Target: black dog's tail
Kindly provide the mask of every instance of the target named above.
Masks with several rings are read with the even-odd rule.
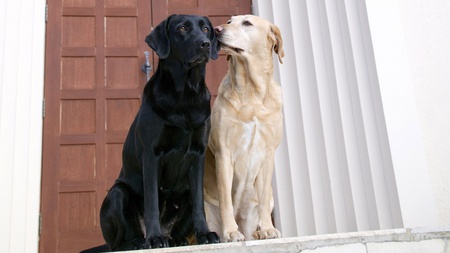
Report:
[[[79,253],[97,253],[106,252],[110,252],[111,250],[107,244],[103,244],[105,245],[98,246],[88,249],[82,251]]]

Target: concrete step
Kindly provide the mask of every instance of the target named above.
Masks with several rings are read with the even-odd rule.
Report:
[[[133,251],[127,252],[140,253],[192,252],[213,253],[264,253],[268,252],[277,253],[292,253],[296,252],[307,253],[395,253],[450,253],[450,226],[448,227],[418,228],[410,229],[406,228],[398,229],[333,234],[277,239],[214,244],[212,245],[201,245]]]

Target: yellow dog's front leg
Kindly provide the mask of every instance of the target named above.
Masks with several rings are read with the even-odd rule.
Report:
[[[238,226],[235,220],[234,216],[234,212],[232,198],[232,191],[233,173],[234,171],[231,165],[230,156],[229,154],[219,153],[221,154],[216,154],[216,172],[218,187],[219,202],[220,208],[220,213],[222,221],[222,242],[231,242],[244,241],[244,236],[238,230]]]
[[[262,167],[260,172],[256,179],[256,186],[258,194],[259,202],[258,210],[260,219],[258,224],[259,230],[255,231],[254,235],[253,235],[255,239],[265,239],[280,238],[281,234],[279,230],[274,227],[271,218],[271,214],[273,207],[273,196],[271,184],[274,167],[274,150],[272,149],[268,151],[265,161],[262,163]]]

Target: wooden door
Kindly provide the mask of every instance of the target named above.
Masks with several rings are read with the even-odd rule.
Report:
[[[172,13],[185,13],[209,16],[214,25],[225,23],[231,15],[250,13],[250,0],[204,1],[171,0],[167,1],[157,0],[150,1],[130,0],[48,0],[48,12],[46,52],[45,89],[45,105],[41,210],[42,225],[40,243],[40,252],[75,252],[104,243],[99,226],[99,210],[106,193],[118,175],[121,165],[121,153],[124,140],[129,127],[140,105],[141,93],[146,81],[146,75],[139,70],[145,60],[143,51],[152,51],[143,41],[151,29]],[[227,69],[226,57],[222,53],[219,59],[207,65],[207,82],[213,95],[217,95],[217,88]],[[157,56],[151,53],[151,65],[155,67]]]
[[[44,137],[44,145],[41,206],[42,224],[40,252],[76,252],[84,248],[104,243],[99,226],[99,209],[106,192],[118,174],[120,167],[121,147],[128,129],[140,104],[141,91],[145,83],[145,75],[138,70],[143,62],[143,52],[149,48],[143,40],[151,28],[151,6],[147,1],[127,0],[48,0],[49,10],[47,28],[46,57]]]

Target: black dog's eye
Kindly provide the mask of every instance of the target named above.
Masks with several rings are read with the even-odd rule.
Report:
[[[177,29],[181,32],[186,32],[187,30],[188,29],[184,26],[181,26]]]
[[[209,32],[209,28],[207,27],[203,27],[203,29],[202,29],[204,33],[208,33]]]
[[[230,24],[231,22],[231,20],[229,20],[228,19],[227,24]]]
[[[245,26],[253,26],[251,25],[253,24],[248,21],[244,21],[243,24]]]

